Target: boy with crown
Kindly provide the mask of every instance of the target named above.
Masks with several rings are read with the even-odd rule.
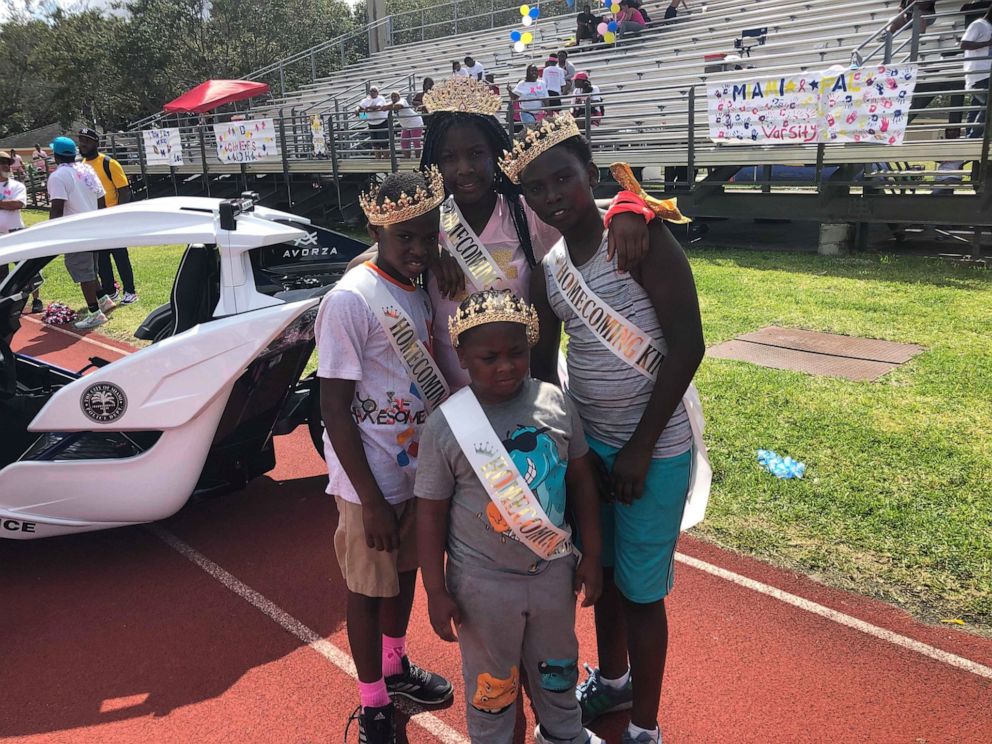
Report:
[[[593,604],[600,592],[598,504],[588,449],[577,410],[558,387],[529,378],[529,350],[537,342],[538,320],[534,309],[508,289],[486,289],[464,299],[450,322],[451,341],[471,382],[445,402],[424,426],[416,484],[418,545],[431,625],[441,639],[460,643],[469,734],[474,744],[512,744],[520,680],[525,676],[538,724],[533,736],[538,743],[599,744],[603,741],[585,729],[575,693],[579,647],[574,629],[576,595],[584,589],[584,607]],[[580,557],[574,549],[565,511],[573,513],[586,552]]]
[[[445,399],[449,389],[431,354],[431,309],[428,297],[413,281],[425,270],[428,252],[436,250],[440,204],[444,197],[441,175],[435,169],[425,172],[390,174],[381,185],[360,197],[370,234],[380,245],[377,258],[346,274],[323,299],[315,323],[322,418],[325,424],[324,448],[329,474],[327,493],[334,495],[339,514],[334,539],[335,552],[348,589],[346,616],[348,639],[357,670],[360,704],[352,718],[358,720],[360,741],[370,744],[391,744],[395,741],[394,710],[390,695],[401,695],[422,704],[441,704],[453,695],[450,682],[409,662],[406,653],[406,633],[416,584],[416,506],[413,490],[421,429],[429,413]]]
[[[567,392],[580,413],[598,476],[602,506],[604,589],[595,611],[599,665],[577,689],[585,723],[611,711],[631,709],[631,719],[622,744],[661,744],[657,720],[668,638],[665,598],[674,584],[674,552],[679,531],[702,518],[711,475],[701,438],[701,416],[691,379],[705,352],[698,303],[691,270],[683,250],[658,217],[684,223],[675,204],[647,198],[628,170],[614,169],[623,190],[603,218],[591,192],[599,174],[588,145],[568,112],[527,133],[504,157],[500,165],[509,178],[520,185],[531,209],[563,235],[532,276],[531,296],[540,318],[541,336],[533,355],[534,375],[540,379],[555,381],[557,353],[562,325],[569,336]],[[630,211],[649,219],[650,249],[642,262],[624,275],[606,250],[610,222],[617,213]]]

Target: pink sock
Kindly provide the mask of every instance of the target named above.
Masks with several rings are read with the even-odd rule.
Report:
[[[402,673],[403,669],[402,664],[402,660],[406,653],[406,639],[405,635],[398,638],[392,637],[382,634],[382,643],[383,672],[384,676],[389,676]]]
[[[371,683],[358,682],[360,698],[360,701],[363,708],[372,707],[382,707],[389,704],[390,702],[384,678],[381,678],[375,682]]]

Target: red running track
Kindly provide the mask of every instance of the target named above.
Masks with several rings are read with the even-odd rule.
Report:
[[[241,492],[194,504],[161,525],[165,536],[238,590],[254,589],[251,604],[166,542],[154,529],[136,528],[32,542],[0,541],[0,739],[22,742],[339,742],[357,696],[349,673],[343,614],[344,589],[333,554],[334,504],[323,492],[325,475],[304,431],[277,440],[278,468]],[[680,554],[703,563],[678,565],[677,587],[670,601],[672,644],[662,709],[665,742],[903,742],[915,744],[992,742],[992,642],[949,627],[927,627],[894,608],[722,550],[688,536],[681,541]],[[411,653],[418,662],[457,681],[453,706],[403,722],[410,742],[467,742],[457,648],[432,636],[422,593],[417,599],[410,634]],[[115,352],[27,322],[14,347],[77,369],[93,354],[113,359]],[[711,565],[759,582],[896,635],[887,641],[842,624],[712,573]],[[583,611],[577,624],[583,658],[592,662],[596,655],[591,613]],[[618,742],[626,719],[615,713],[594,727],[612,743]],[[941,661],[904,646],[915,642],[956,656]],[[91,335],[91,340],[126,351],[121,344]],[[534,725],[529,713],[518,740]]]

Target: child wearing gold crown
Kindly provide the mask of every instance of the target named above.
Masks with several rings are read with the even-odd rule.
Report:
[[[360,704],[357,714],[361,741],[371,744],[392,744],[395,740],[391,694],[404,696],[421,704],[438,704],[452,697],[450,682],[409,662],[406,653],[406,631],[413,600],[417,569],[414,484],[421,430],[428,413],[443,402],[449,390],[431,355],[431,307],[426,293],[412,282],[425,270],[428,253],[436,249],[440,202],[445,198],[437,169],[425,173],[394,174],[359,200],[368,218],[369,233],[380,245],[376,259],[348,273],[322,300],[316,322],[321,411],[325,427],[324,448],[329,474],[327,493],[335,495],[339,517],[334,539],[335,552],[348,589],[346,610],[348,639],[357,670]]]
[[[528,203],[541,219],[561,231],[563,237],[532,276],[531,296],[541,320],[541,339],[532,356],[535,377],[555,380],[556,358],[562,324],[570,339],[567,359],[568,393],[581,415],[588,442],[598,462],[602,497],[604,592],[595,609],[600,666],[577,688],[586,723],[609,711],[631,709],[631,722],[624,734],[623,744],[651,744],[662,740],[657,718],[668,640],[665,598],[673,586],[674,552],[689,492],[695,428],[682,401],[705,350],[692,271],[681,247],[659,218],[649,221],[650,248],[644,260],[628,274],[620,273],[606,249],[608,232],[591,191],[599,176],[589,148],[570,115],[564,114],[531,131],[506,154],[501,165],[507,176],[521,187]],[[674,221],[684,220],[671,203],[657,202],[651,211]],[[622,197],[606,216],[619,210],[643,211],[644,200],[630,201]]]
[[[431,624],[441,639],[460,643],[469,733],[475,744],[512,744],[520,679],[525,675],[538,722],[534,737],[538,743],[599,744],[603,741],[585,729],[575,691],[578,674],[578,645],[574,629],[575,595],[584,590],[583,607],[593,604],[600,592],[598,501],[588,447],[576,409],[559,387],[529,378],[529,351],[538,339],[538,320],[534,309],[509,290],[488,289],[471,295],[461,303],[450,324],[451,342],[471,383],[446,401],[424,426],[415,491],[418,513],[418,544]],[[574,549],[565,510],[573,512],[586,551],[580,559]]]
[[[424,95],[424,104],[432,119],[424,138],[421,168],[438,167],[443,177],[447,198],[442,205],[439,259],[430,268],[427,287],[435,308],[434,349],[439,364],[454,391],[469,383],[467,373],[461,368],[448,334],[448,323],[467,294],[491,287],[512,289],[519,297],[528,298],[530,272],[560,238],[559,232],[536,217],[523,200],[519,190],[498,168],[499,155],[512,144],[504,126],[497,117],[503,105],[498,93],[494,94],[485,83],[458,76],[437,84]],[[619,256],[618,265],[624,269],[636,264],[648,249],[646,221],[637,214],[623,214],[618,217],[610,234],[609,250]]]

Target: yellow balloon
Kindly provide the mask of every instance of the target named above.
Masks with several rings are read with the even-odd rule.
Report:
[[[615,33],[607,31],[603,36],[604,41],[607,43],[614,43],[616,38]]]
[[[526,44],[532,43],[533,39],[533,34],[530,32],[524,32],[521,37],[521,41],[522,41]]]
[[[519,11],[522,16],[526,16],[529,15],[530,7],[529,5],[525,4],[524,4],[520,6]]]
[[[619,4],[615,3],[613,3],[610,7],[610,11],[615,14],[619,12],[620,8]]]

